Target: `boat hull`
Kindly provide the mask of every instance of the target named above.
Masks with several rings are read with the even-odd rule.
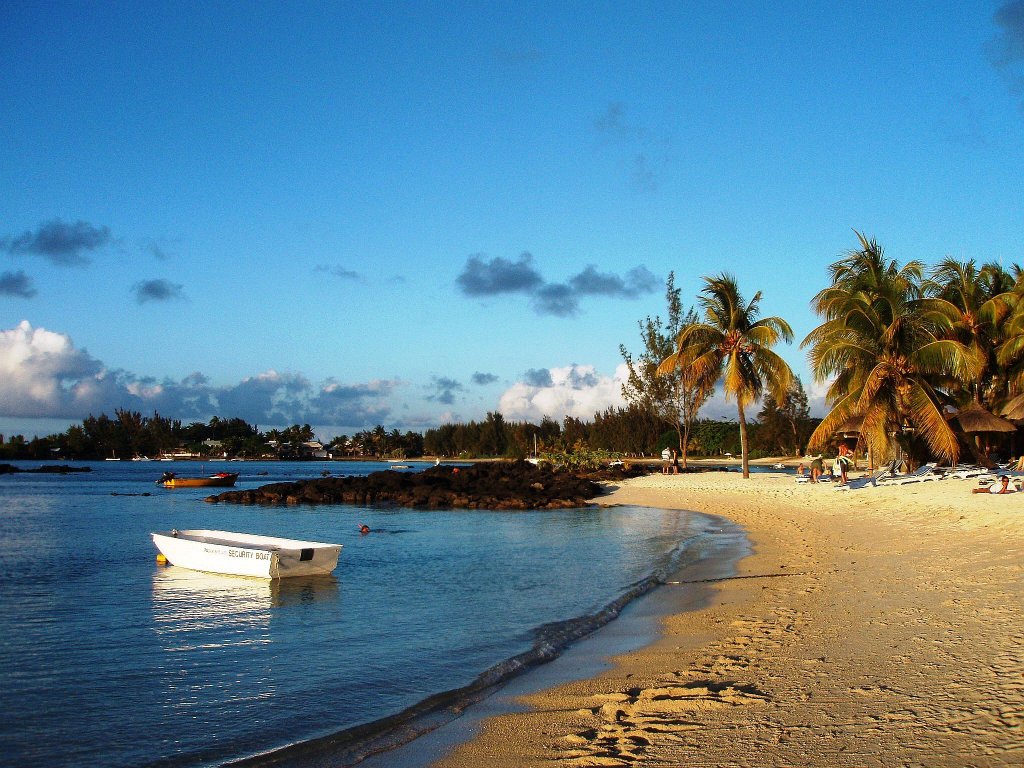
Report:
[[[158,484],[166,488],[218,487],[233,487],[238,477],[238,473],[222,473],[217,475],[206,477],[172,477],[158,481]]]
[[[270,579],[331,573],[336,567],[342,545],[205,529],[161,532],[152,534],[153,542],[170,564],[199,571]]]

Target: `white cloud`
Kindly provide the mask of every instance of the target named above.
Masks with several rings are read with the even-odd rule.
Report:
[[[808,383],[804,385],[807,396],[810,413],[812,417],[823,418],[829,413],[831,409],[828,404],[826,397],[828,389],[833,383],[833,378],[827,381],[819,383],[812,380]]]
[[[101,363],[91,357],[83,350],[76,349],[69,337],[40,328],[33,328],[28,321],[23,321],[13,329],[0,332],[0,414],[19,417],[68,417],[91,402],[106,382],[106,374]]]
[[[119,408],[149,413],[153,411],[184,420],[207,420],[213,416],[243,419],[251,423],[284,425],[298,423],[360,427],[384,422],[391,413],[390,396],[402,382],[377,379],[367,383],[343,384],[330,380],[317,387],[300,374],[268,370],[230,385],[214,386],[203,373],[196,372],[179,381],[159,381],[119,370],[110,370],[82,349],[77,349],[69,336],[33,326],[26,319],[13,329],[0,331],[0,418],[56,418],[81,420],[91,414],[112,414]]]
[[[738,415],[735,398],[726,398],[720,381],[714,393],[703,405],[697,418],[726,421],[737,421]],[[808,404],[811,417],[822,418],[831,409],[827,406],[825,396],[831,381],[820,384],[812,383],[803,387],[808,398]],[[763,405],[763,400],[757,402],[746,409],[745,414],[748,422],[755,420]]]
[[[505,391],[500,398],[498,409],[507,420],[537,422],[545,416],[560,421],[567,415],[589,421],[598,413],[609,407],[626,407],[621,393],[622,385],[628,374],[625,364],[620,364],[612,376],[599,375],[593,366],[581,365],[527,371],[524,375],[525,381],[519,381]],[[713,395],[702,406],[697,418],[727,421],[736,421],[738,417],[735,400],[726,398],[719,384]],[[828,410],[824,403],[824,396],[827,384],[810,386],[807,391],[811,413],[819,417]],[[747,422],[755,418],[761,407],[759,403],[747,410]]]
[[[609,407],[624,407],[625,403],[622,394],[622,385],[627,376],[626,364],[620,364],[612,376],[599,375],[594,366],[574,364],[566,367],[549,369],[550,383],[541,385],[518,382],[504,392],[499,401],[498,409],[507,420],[539,422],[545,415],[560,422],[566,415],[589,421],[597,413]]]

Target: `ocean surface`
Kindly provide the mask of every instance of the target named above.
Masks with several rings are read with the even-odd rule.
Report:
[[[656,574],[664,575],[706,545],[719,523],[699,514],[630,507],[526,512],[426,511],[347,505],[271,508],[203,503],[211,489],[162,489],[153,483],[168,467],[185,476],[228,469],[241,472],[237,488],[332,474],[369,474],[388,465],[362,462],[170,463],[124,461],[84,463],[92,472],[61,475],[20,473],[0,477],[0,766],[197,766],[218,765],[391,717],[435,695],[467,686],[547,639],[556,644],[585,617],[608,617]],[[342,543],[344,547],[334,575],[271,581],[204,574],[157,563],[150,533],[173,528],[213,528]],[[366,536],[357,530],[363,522],[373,530]],[[412,472],[429,466],[410,462]]]

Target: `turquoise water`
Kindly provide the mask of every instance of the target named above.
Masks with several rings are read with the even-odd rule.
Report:
[[[544,628],[597,612],[708,533],[709,519],[688,513],[632,508],[515,512],[431,511],[343,506],[271,508],[205,504],[206,489],[160,489],[152,483],[169,466],[183,476],[228,467],[242,472],[237,488],[322,474],[364,474],[387,465],[355,463],[251,463],[217,464],[97,462],[90,473],[67,475],[23,474],[0,476],[0,663],[5,687],[0,702],[0,765],[204,766],[217,764],[350,728],[395,714],[435,694],[471,684],[481,673],[531,649]],[[268,581],[210,575],[158,565],[149,532],[173,528],[213,528],[343,543],[339,567],[332,576]],[[366,522],[374,532],[361,537],[357,525]]]

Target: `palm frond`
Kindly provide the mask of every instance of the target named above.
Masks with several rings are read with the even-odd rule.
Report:
[[[923,387],[915,386],[910,390],[908,400],[911,420],[927,444],[933,455],[942,460],[951,464],[955,464],[960,454],[956,436],[933,399]]]

